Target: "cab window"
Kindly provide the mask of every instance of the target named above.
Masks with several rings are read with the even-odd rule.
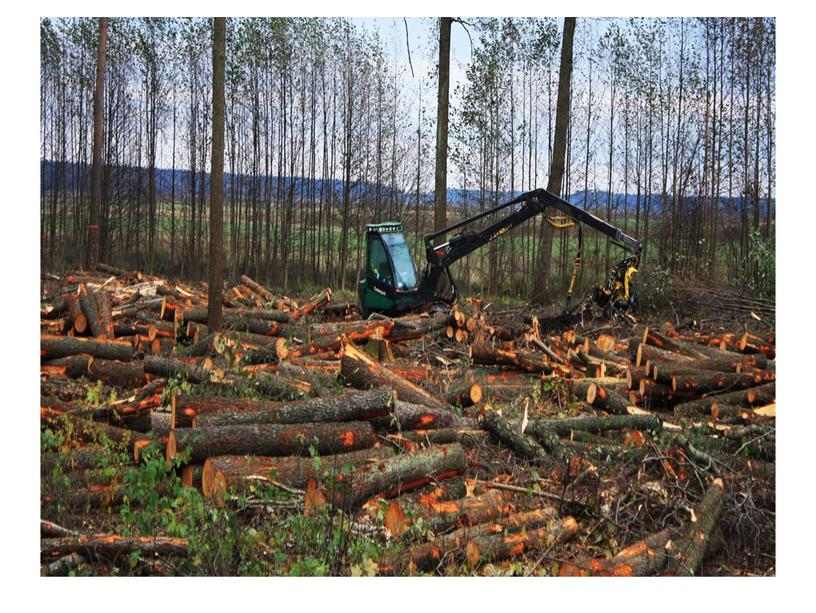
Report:
[[[392,286],[394,285],[393,274],[385,247],[380,237],[376,236],[370,236],[370,253],[368,274],[377,280]]]

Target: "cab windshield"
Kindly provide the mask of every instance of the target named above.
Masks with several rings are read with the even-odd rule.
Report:
[[[389,251],[394,264],[395,286],[398,289],[405,290],[414,288],[416,284],[416,275],[414,263],[409,250],[402,233],[383,233],[381,236]]]

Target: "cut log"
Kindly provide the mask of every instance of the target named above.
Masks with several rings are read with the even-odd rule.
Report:
[[[271,292],[251,278],[249,276],[242,274],[240,278],[241,282],[268,302],[276,301],[276,296]]]
[[[510,515],[515,509],[505,493],[494,489],[479,495],[446,501],[421,499],[415,504],[411,504],[404,501],[400,506],[402,511],[409,515],[411,523],[415,523],[418,518],[436,534],[455,528],[470,527],[489,522],[494,522],[505,516]]]
[[[294,317],[301,317],[309,314],[313,312],[317,309],[329,303],[332,296],[332,292],[330,288],[326,288],[319,293],[308,300],[293,312]]]
[[[287,323],[291,321],[292,317],[288,312],[279,310],[269,309],[238,308],[240,309],[232,309],[230,313],[240,317],[260,319],[282,323]]]
[[[633,429],[642,430],[661,429],[662,421],[658,415],[646,414],[639,414],[635,415],[617,415],[599,416],[589,415],[557,419],[542,419],[532,420],[528,427],[533,432],[540,430],[550,430],[561,436],[567,436],[574,430],[579,430],[587,432],[600,432],[610,430]]]
[[[304,487],[310,479],[319,480],[328,474],[339,473],[349,467],[357,467],[368,463],[393,457],[396,452],[390,445],[338,454],[320,456],[317,461],[310,457],[284,457],[239,455],[215,456],[208,458],[204,463],[201,485],[204,496],[213,497],[222,492],[224,488],[241,491],[254,481],[251,477],[260,477],[297,487]],[[221,473],[222,478],[215,480],[216,473]]]
[[[627,370],[627,377],[626,375],[627,387],[630,390],[635,390],[639,391],[640,387],[640,381],[645,378],[648,378],[650,375],[644,367],[640,367],[630,366]]]
[[[93,469],[100,468],[104,466],[119,466],[122,462],[112,462],[110,451],[98,446],[89,446],[58,453],[42,455],[41,460],[41,476],[49,475],[58,467],[61,473],[71,471]]]
[[[479,447],[485,444],[489,435],[486,431],[478,429],[467,429],[444,428],[437,429],[410,431],[405,431],[400,434],[400,438],[406,439],[412,442],[433,445],[456,443],[460,444],[466,449]]]
[[[362,392],[351,392],[338,396],[322,398],[314,398],[273,405],[266,403],[254,406],[252,410],[247,410],[238,403],[234,406],[216,411],[210,411],[203,415],[197,415],[193,420],[193,427],[208,427],[257,423],[258,424],[293,424],[311,422],[338,422],[364,420],[387,415],[393,411],[395,394],[390,388],[382,387]]]
[[[80,354],[89,354],[96,358],[126,361],[131,360],[133,353],[133,348],[129,342],[113,340],[100,340],[50,335],[41,335],[41,359],[48,360]]]
[[[346,509],[355,509],[374,496],[389,498],[404,492],[419,488],[434,480],[440,480],[459,475],[464,471],[466,464],[464,449],[458,444],[431,447],[408,454],[402,454],[373,465],[361,467],[339,483],[334,495],[335,506]]]
[[[72,378],[77,378],[87,376],[91,364],[94,360],[93,356],[86,354],[79,354],[47,361],[44,365],[47,366],[66,367],[65,371],[65,375]]]
[[[113,324],[110,296],[107,291],[103,289],[94,292],[93,297],[94,297],[99,317],[99,322],[105,337],[111,339],[115,336]]]
[[[533,383],[517,384],[491,385],[482,387],[482,399],[487,402],[494,403],[509,403],[514,402],[521,398],[527,398],[531,396],[537,388],[540,389],[540,380],[533,380]]]
[[[180,478],[183,486],[201,490],[202,486],[203,464],[188,464],[181,469]]]
[[[447,326],[452,325],[454,321],[453,317],[447,313],[437,313],[431,316],[410,316],[393,319],[394,327],[388,332],[388,338],[393,342],[403,341],[422,338],[437,331],[445,330]]]
[[[84,314],[92,336],[99,338],[104,337],[106,332],[103,327],[100,319],[95,300],[85,285],[80,285],[78,297],[80,303],[81,309]]]
[[[112,534],[95,534],[70,537],[41,539],[41,555],[42,559],[62,557],[72,553],[78,553],[91,556],[101,556],[110,558],[123,557],[130,555],[133,551],[140,551],[145,554],[168,556],[182,556],[187,554],[187,539],[177,538],[149,536],[128,536]]]
[[[544,448],[531,437],[521,432],[519,428],[514,426],[506,419],[494,411],[487,411],[482,418],[482,425],[503,444],[509,447],[518,455],[523,458],[533,460],[547,459],[548,455]]]
[[[513,366],[524,371],[550,374],[564,367],[553,363],[545,356],[523,351],[512,351],[492,348],[482,345],[472,345],[469,349],[470,356],[475,364],[481,364]]]
[[[147,373],[167,378],[179,377],[191,383],[203,383],[209,381],[210,377],[210,371],[197,365],[187,363],[177,359],[150,355],[144,356],[144,371]]]
[[[41,503],[58,505],[80,513],[90,509],[106,509],[117,505],[121,505],[124,499],[124,491],[119,483],[108,485],[93,485],[86,487],[73,487],[57,492],[44,492],[41,496]]]
[[[449,405],[464,407],[472,406],[480,403],[483,397],[483,391],[481,385],[477,383],[470,383],[456,388],[448,392],[446,399]]]
[[[674,362],[685,361],[689,362],[693,360],[691,357],[675,353],[649,345],[641,343],[638,347],[636,357],[634,361],[636,366],[643,366],[647,360],[654,361],[663,361]]]
[[[626,415],[628,403],[627,399],[611,389],[595,383],[588,385],[586,399],[587,403],[594,407],[614,414]]]
[[[331,335],[318,338],[307,344],[294,347],[288,351],[288,355],[289,359],[319,354],[327,352],[335,352],[339,350],[343,347],[343,339],[339,336],[329,336]]]
[[[345,345],[345,350],[341,362],[341,374],[346,381],[355,387],[362,389],[366,389],[377,386],[388,386],[395,390],[399,399],[408,402],[426,405],[433,408],[444,409],[446,406],[444,402],[418,386],[396,375],[381,365],[373,361],[370,357],[350,343]]]
[[[705,354],[695,348],[680,341],[663,335],[647,327],[644,331],[642,339],[643,343],[671,352],[695,359],[701,359],[706,357]]]
[[[73,572],[87,564],[86,558],[78,553],[72,553],[57,559],[43,566],[41,569],[42,576],[68,576]]]
[[[126,362],[114,360],[96,359],[90,362],[88,369],[88,377],[93,380],[103,382],[114,387],[133,388],[141,387],[144,383],[145,374],[143,364],[137,361]]]
[[[277,456],[300,455],[308,456],[311,448],[320,454],[330,454],[357,450],[371,447],[374,442],[374,435],[370,424],[366,422],[346,422],[341,424],[327,423],[309,423],[294,425],[264,424],[252,424],[232,426],[218,426],[210,428],[178,428],[170,432],[167,446],[168,462],[178,453],[190,448],[190,462],[202,462],[208,457],[218,455],[270,455]]]
[[[390,363],[384,365],[390,372],[409,381],[416,384],[427,380],[431,378],[431,373],[430,368],[426,365],[408,365],[400,363]]]
[[[269,336],[278,336],[282,333],[283,329],[282,325],[277,322],[263,319],[225,315],[222,327],[226,330],[231,330],[240,331]]]
[[[276,401],[287,401],[298,400],[306,396],[315,395],[315,385],[278,373],[273,374],[258,372],[247,378],[238,378],[235,389],[244,389],[248,387],[264,398]],[[232,380],[226,377],[222,384],[230,384]]]
[[[534,421],[528,424],[525,432],[533,436],[550,455],[557,460],[563,462],[569,462],[575,453],[561,441],[555,431],[541,426]]]
[[[741,390],[733,392],[714,394],[700,400],[685,402],[674,406],[674,414],[678,417],[686,417],[699,415],[710,414],[711,407],[714,402],[723,405],[731,405],[748,407],[769,404],[775,400],[775,382]]]
[[[87,419],[41,407],[41,421],[59,426],[62,419],[67,419],[72,425],[73,433],[78,439],[96,443],[103,438],[106,437],[112,441],[126,446],[129,451],[133,450],[134,441],[143,440],[151,440],[146,435],[129,430],[91,421]]]
[[[677,545],[673,555],[669,561],[666,570],[666,575],[692,576],[697,573],[704,558],[713,530],[718,523],[722,509],[724,497],[723,491],[724,487],[721,479],[714,479],[692,517],[692,524],[687,534]]]
[[[68,313],[69,313],[73,328],[76,334],[83,334],[87,328],[87,318],[83,312],[79,300],[79,295],[72,293],[64,295]]]
[[[467,551],[467,556],[472,565],[481,560],[495,562],[523,555],[527,552],[553,545],[561,544],[571,539],[578,531],[577,521],[571,516],[555,521],[551,527],[533,528],[543,519],[538,515],[516,520],[524,530],[504,534],[508,527],[498,523],[467,529],[463,528],[445,536],[439,537],[431,542],[414,548],[391,561],[380,564],[380,572],[401,575],[410,573],[414,570],[430,571],[440,565],[444,558],[455,555],[460,556]],[[525,524],[520,522],[532,523],[528,528]]]
[[[466,427],[466,420],[447,409],[439,409],[407,402],[396,400],[391,414],[385,417],[376,418],[370,421],[375,428],[394,431],[445,428],[454,426],[459,427]]]
[[[68,296],[72,295],[76,296],[76,294],[64,293],[66,294],[59,294],[50,299],[50,301],[44,301],[41,305],[40,314],[41,312],[41,317],[50,319],[59,317],[62,315],[69,313]]]
[[[645,379],[640,380],[639,389],[642,405],[646,408],[655,408],[664,407],[672,403],[677,401],[677,397],[670,385],[659,383],[651,379]]]
[[[752,377],[755,384],[765,383],[775,381],[776,377],[775,371],[766,370],[745,366],[737,366],[737,374],[747,375]]]
[[[689,374],[672,376],[672,389],[678,396],[691,397],[699,397],[705,394],[739,390],[754,387],[757,383],[751,374],[731,373],[725,373],[714,371],[701,371],[700,374]]]
[[[595,378],[572,379],[565,382],[567,387],[573,396],[581,402],[585,401],[588,389],[593,384],[602,386],[606,389],[611,389],[620,393],[625,391],[626,386],[625,381],[611,377]],[[554,381],[558,379],[553,378]]]
[[[677,536],[677,530],[669,528],[653,534],[642,540],[636,542],[623,549],[611,558],[597,558],[576,562],[569,562],[562,564],[559,572],[559,576],[650,576],[660,573],[666,566],[671,550],[671,540]]]
[[[164,437],[168,436],[170,431],[175,427],[173,423],[173,417],[171,413],[167,412],[160,412],[152,411],[150,414],[150,431],[153,433],[154,437]]]

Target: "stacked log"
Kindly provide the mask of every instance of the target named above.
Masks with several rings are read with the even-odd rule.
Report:
[[[160,447],[172,475],[220,505],[264,504],[262,484],[291,498],[279,508],[325,504],[346,513],[353,530],[361,530],[360,514],[377,519],[384,510],[387,538],[406,541],[401,554],[377,560],[380,573],[433,572],[449,559],[474,572],[486,564],[530,555],[527,561],[558,560],[561,574],[698,574],[721,519],[736,511],[723,489],[757,482],[755,505],[774,482],[775,352],[772,335],[717,331],[681,335],[673,327],[577,326],[564,330],[534,316],[469,299],[442,313],[358,319],[348,305],[334,304],[328,288],[299,304],[244,276],[226,289],[222,332],[208,331],[205,289],[110,269],[106,275],[74,274],[42,302],[41,313],[41,424],[67,433],[79,449],[63,450],[60,462],[50,453],[42,463],[44,508],[110,507],[123,502],[121,475],[136,475],[148,446]],[[643,526],[645,515],[632,522],[633,504],[620,498],[615,480],[638,474],[651,489],[650,506],[669,490],[696,517],[684,531],[656,526],[626,536],[632,545],[609,557],[570,556],[563,544],[580,530],[575,517],[624,513],[629,526]],[[62,573],[76,552],[86,561],[119,555],[118,551],[49,542],[44,561]],[[107,471],[106,439],[129,451],[132,459],[116,465],[116,478]],[[46,487],[64,472],[71,483],[62,493]],[[679,517],[667,507],[649,517]],[[138,542],[122,543],[121,551],[138,549]],[[78,537],[51,533],[43,539]]]

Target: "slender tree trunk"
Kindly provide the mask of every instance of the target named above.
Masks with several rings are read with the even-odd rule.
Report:
[[[564,173],[567,141],[567,129],[569,122],[570,90],[573,58],[573,42],[576,23],[576,18],[567,17],[564,21],[556,115],[554,143],[547,190],[560,196]],[[550,260],[552,255],[553,229],[548,223],[541,223],[538,265],[533,287],[532,302],[541,303],[549,297]]]
[[[106,17],[101,17],[99,21],[98,38],[96,84],[94,95],[94,129],[91,201],[88,229],[88,241],[86,257],[86,264],[89,269],[95,268],[99,256],[101,195],[102,163],[101,158],[103,142],[103,105],[107,31],[108,22]]]
[[[450,62],[450,43],[452,18],[443,16],[440,21],[439,56],[438,72],[437,125],[434,203],[434,230],[439,231],[446,227],[447,179],[448,135],[449,100]],[[444,242],[445,236],[439,236],[436,241],[437,245]]]
[[[223,179],[224,157],[224,84],[225,62],[225,17],[213,19],[213,79],[212,102],[213,113],[210,194],[210,242],[209,267],[208,326],[210,332],[219,331],[221,326],[223,290]]]

